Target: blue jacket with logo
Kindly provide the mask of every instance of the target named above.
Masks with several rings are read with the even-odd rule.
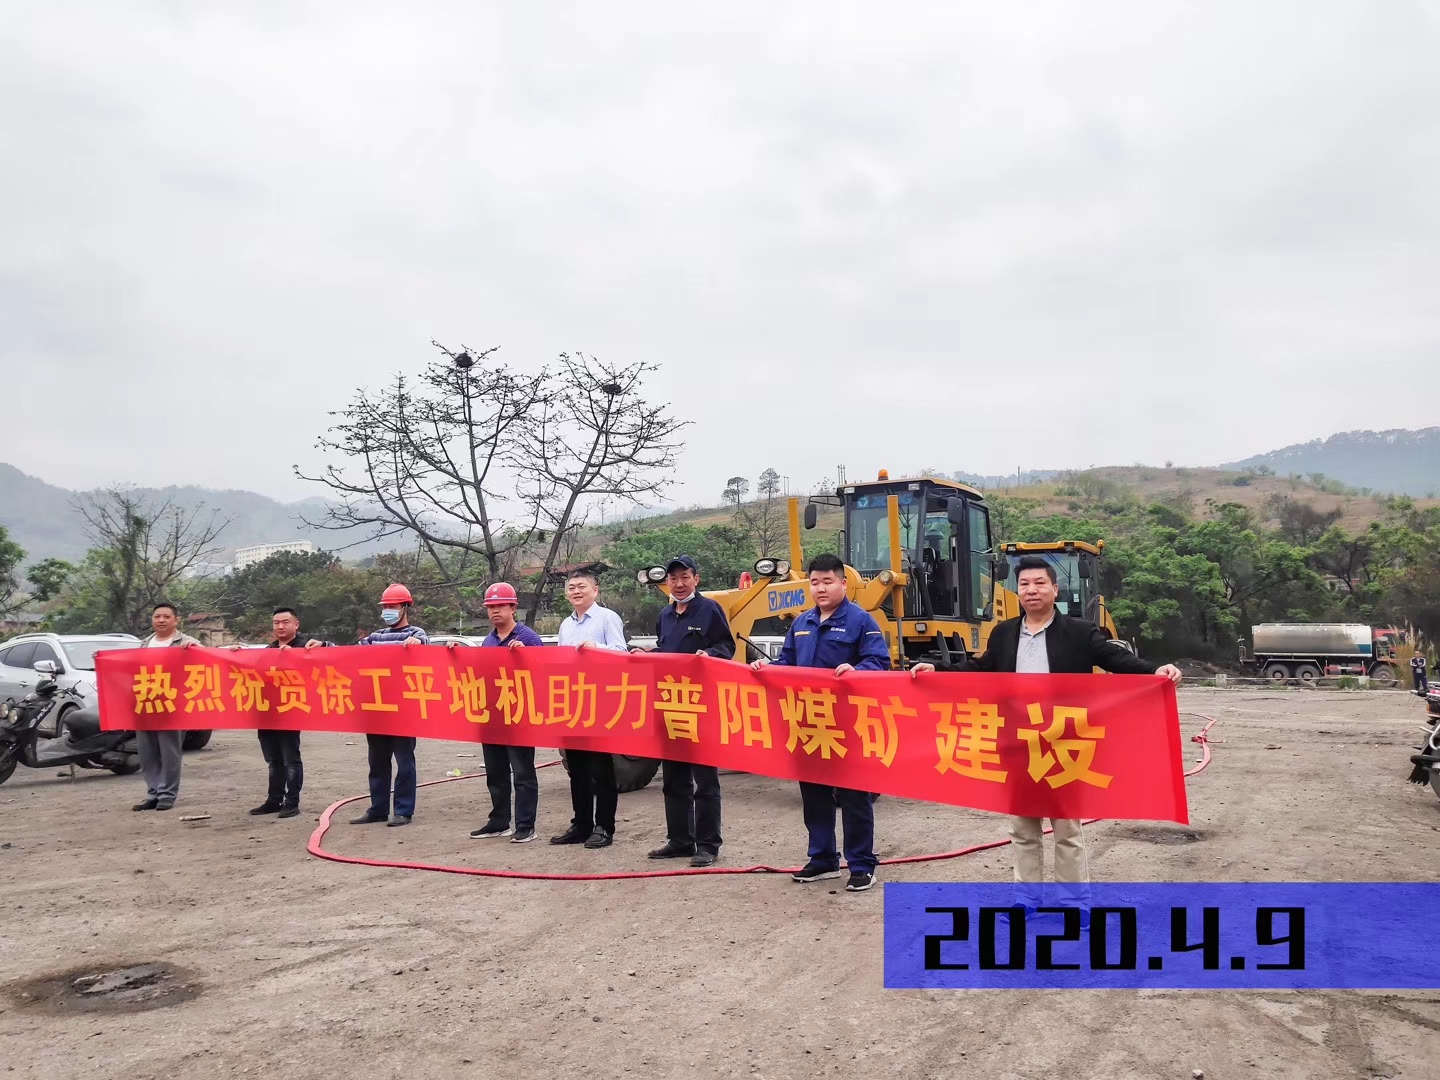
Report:
[[[847,598],[823,623],[819,609],[813,608],[796,618],[789,629],[779,657],[774,663],[785,666],[812,667],[833,669],[846,662],[858,670],[889,670],[891,666],[889,650],[882,631],[873,617]]]

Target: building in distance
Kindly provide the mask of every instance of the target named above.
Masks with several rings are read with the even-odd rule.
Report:
[[[313,553],[318,550],[311,541],[305,540],[290,541],[260,544],[237,548],[235,552],[234,569],[238,571],[268,558],[273,555],[285,552]]]

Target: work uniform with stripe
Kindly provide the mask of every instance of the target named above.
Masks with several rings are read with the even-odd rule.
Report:
[[[867,612],[847,598],[826,618],[816,606],[793,621],[775,665],[833,670],[844,663],[858,670],[882,671],[891,669],[889,649],[877,621]],[[836,849],[835,814],[838,803],[843,831],[845,861],[850,874],[873,874],[878,861],[874,848],[874,821],[873,796],[868,792],[800,781],[804,819],[809,839],[808,855],[810,862],[826,870],[839,870],[839,854]]]

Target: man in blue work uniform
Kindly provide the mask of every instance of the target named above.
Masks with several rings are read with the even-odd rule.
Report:
[[[689,857],[691,867],[711,866],[717,859],[721,842],[721,794],[717,767],[667,760],[663,764],[663,790],[666,814],[667,844],[648,853],[651,859]],[[698,563],[687,554],[673,558],[666,567],[671,601],[659,615],[656,632],[657,640],[654,652],[707,655],[727,660],[734,657],[734,640],[725,613],[717,602],[700,594]]]
[[[847,598],[844,562],[833,554],[816,555],[808,567],[809,584],[816,607],[794,619],[775,665],[830,669],[838,677],[855,670],[890,670],[890,654],[883,634],[873,617]],[[809,834],[808,862],[792,879],[801,884],[840,877],[835,834],[835,809],[839,806],[844,836],[844,852],[850,876],[845,890],[858,893],[872,888],[878,859],[874,851],[874,813],[871,793],[800,781],[805,824]],[[757,660],[751,666],[758,671],[767,661]]]
[[[1428,693],[1427,666],[1427,659],[1425,655],[1417,651],[1410,661],[1415,692],[1424,697]]]

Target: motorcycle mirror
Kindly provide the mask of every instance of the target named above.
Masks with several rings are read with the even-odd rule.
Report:
[[[46,660],[36,662],[32,668],[37,672],[43,675],[52,676],[58,672],[58,668],[54,661]]]

